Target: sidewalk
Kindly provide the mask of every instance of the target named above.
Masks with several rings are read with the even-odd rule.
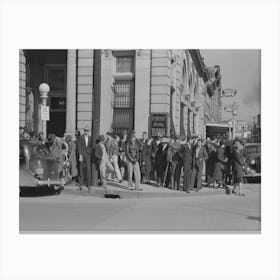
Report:
[[[124,181],[121,183],[109,181],[108,183],[108,192],[114,194],[118,194],[122,198],[145,198],[176,197],[199,196],[205,194],[210,195],[225,194],[225,189],[217,189],[205,187],[200,190],[199,192],[193,191],[189,193],[184,192],[161,187],[159,188],[151,184],[141,184],[142,191],[134,190],[129,190],[128,187],[127,181]],[[63,192],[70,192],[74,194],[81,195],[89,196],[104,197],[105,191],[102,187],[92,187],[90,193],[89,193],[87,188],[85,187],[80,191],[78,186],[72,185],[66,185]]]

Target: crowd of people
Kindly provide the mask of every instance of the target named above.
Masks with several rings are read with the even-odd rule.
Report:
[[[141,184],[153,184],[157,187],[161,187],[188,192],[193,191],[200,191],[204,185],[215,188],[228,188],[233,185],[231,192],[237,195],[245,195],[243,189],[243,178],[246,167],[243,151],[243,143],[239,138],[231,142],[225,138],[208,138],[204,140],[195,135],[188,137],[164,137],[160,135],[149,139],[147,133],[143,132],[142,137],[137,139],[134,131],[129,134],[124,130],[121,136],[110,131],[104,135],[100,135],[93,145],[90,133],[90,127],[85,125],[82,136],[78,130],[74,137],[68,134],[62,139],[51,132],[45,140],[43,134],[36,135],[27,133],[24,128],[20,128],[20,137],[38,140],[46,144],[52,156],[57,160],[59,173],[68,183],[73,182],[81,189],[86,186],[90,192],[92,186],[101,186],[107,190],[107,181],[121,182],[127,180],[129,190],[142,190]]]

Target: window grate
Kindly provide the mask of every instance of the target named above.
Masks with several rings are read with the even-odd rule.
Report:
[[[113,85],[114,93],[113,108],[133,108],[134,106],[134,81],[132,80],[116,80]]]

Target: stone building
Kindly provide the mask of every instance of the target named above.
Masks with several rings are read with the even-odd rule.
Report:
[[[171,49],[103,50],[80,49],[76,50],[70,49],[68,50],[19,50],[19,67],[20,125],[40,133],[42,129],[42,122],[40,118],[40,102],[39,85],[44,82],[50,85],[50,90],[47,104],[50,108],[50,119],[47,123],[47,133],[53,132],[62,137],[66,133],[73,134],[75,130],[82,130],[85,124],[92,126],[92,133],[94,137],[109,130],[120,133],[124,130],[135,130],[137,136],[141,135],[143,131],[147,131],[151,137],[157,134],[185,136],[197,134],[205,138],[205,124],[208,120],[219,121],[219,114],[221,100],[219,96],[220,82],[220,67],[206,67],[198,50]]]

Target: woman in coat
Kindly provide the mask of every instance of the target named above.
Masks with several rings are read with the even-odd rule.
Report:
[[[224,165],[225,165],[227,161],[224,154],[225,143],[224,142],[220,142],[220,144],[217,149],[216,156],[214,171],[214,176],[213,174],[214,180],[214,186],[215,188],[220,187],[225,185],[223,181],[223,177]]]
[[[245,163],[242,150],[242,145],[239,140],[236,140],[234,144],[234,148],[232,157],[233,171],[233,177],[234,187],[232,191],[232,193],[243,196],[245,195],[243,191],[243,183],[244,171]],[[239,191],[237,192],[235,191],[238,186]]]

